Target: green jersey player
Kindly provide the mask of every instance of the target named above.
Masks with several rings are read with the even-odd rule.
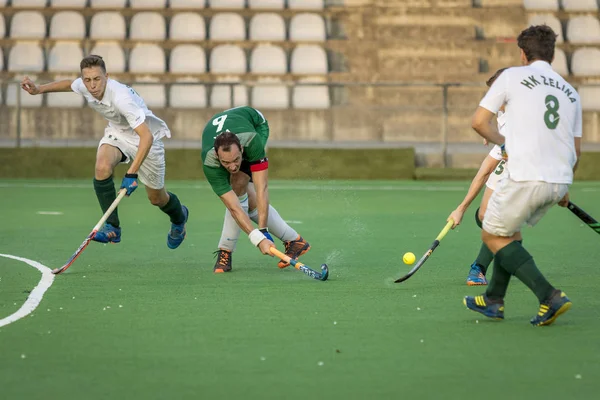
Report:
[[[269,124],[261,112],[250,107],[245,106],[230,109],[214,115],[204,127],[202,139],[202,155],[203,171],[215,194],[220,197],[227,209],[225,215],[223,228],[217,251],[217,261],[214,267],[214,273],[230,272],[232,268],[232,256],[241,230],[248,234],[251,241],[264,255],[270,255],[270,248],[274,246],[271,233],[284,242],[286,255],[292,258],[297,258],[309,250],[310,246],[299,234],[284,221],[276,210],[270,205],[267,186],[268,168],[268,160],[265,149],[269,135]],[[280,261],[278,265],[282,269],[290,264]],[[254,228],[252,222],[258,223],[258,229]]]

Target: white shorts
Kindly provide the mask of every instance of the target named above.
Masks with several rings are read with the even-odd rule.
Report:
[[[166,167],[164,145],[161,140],[154,140],[151,148],[146,158],[141,165],[138,174],[139,179],[144,185],[153,189],[162,189],[164,186],[164,180]],[[99,143],[99,147],[105,144],[118,148],[126,157],[124,163],[128,163],[135,158],[140,143],[122,135],[118,130],[106,127],[104,136]]]
[[[569,185],[534,181],[515,182],[507,176],[500,180],[496,189],[490,198],[483,222],[483,229],[487,232],[497,236],[509,237],[518,232],[525,223],[532,226],[539,222],[549,209],[560,201],[568,191]]]
[[[496,190],[497,185],[499,181],[507,175],[506,160],[500,160],[500,161],[495,170],[491,173],[486,182],[486,186],[492,190]]]

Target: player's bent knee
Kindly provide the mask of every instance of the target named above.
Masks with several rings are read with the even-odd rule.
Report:
[[[113,166],[108,163],[96,163],[95,170],[95,178],[98,180],[103,180],[107,179],[111,177],[113,173]]]

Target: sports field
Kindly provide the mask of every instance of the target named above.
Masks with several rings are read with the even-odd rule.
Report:
[[[205,183],[175,182],[169,186],[190,209],[187,239],[177,251],[166,248],[167,217],[148,203],[142,188],[123,201],[119,207],[124,240],[118,245],[91,244],[69,270],[56,278],[32,314],[0,328],[0,399],[118,399],[369,399],[392,398],[415,399],[591,399],[600,397],[600,298],[598,294],[600,237],[565,209],[555,207],[537,227],[524,230],[525,244],[551,282],[566,292],[574,303],[571,310],[550,327],[533,328],[528,321],[538,310],[537,299],[515,278],[506,299],[506,320],[497,323],[464,308],[461,297],[482,292],[463,283],[479,246],[479,231],[473,220],[474,206],[458,229],[449,233],[420,272],[402,284],[391,283],[410,269],[400,261],[406,250],[421,256],[444,225],[447,217],[465,193],[468,182],[379,182],[275,181],[270,184],[271,203],[313,246],[301,260],[317,270],[324,261],[330,266],[330,281],[318,282],[293,269],[279,270],[274,259],[261,255],[244,236],[240,239],[232,273],[215,275],[212,271],[224,208]],[[101,216],[90,181],[0,181],[0,253],[28,258],[51,268],[63,265]],[[0,257],[0,320],[20,309],[43,274],[22,261]],[[574,185],[571,200],[596,218],[600,218],[600,183],[587,182]]]

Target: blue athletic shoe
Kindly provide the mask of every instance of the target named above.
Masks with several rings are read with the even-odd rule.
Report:
[[[484,274],[480,266],[474,262],[471,266],[469,274],[466,282],[468,286],[484,286],[488,284]]]
[[[167,237],[167,246],[171,249],[176,249],[184,240],[186,235],[186,231],[185,226],[187,222],[189,213],[187,207],[182,205],[182,210],[185,216],[185,221],[181,224],[171,224],[171,229]]]
[[[490,318],[500,320],[504,319],[504,302],[491,302],[485,295],[473,296],[466,296],[463,300],[463,304],[469,309],[480,313]]]
[[[565,293],[557,290],[549,300],[540,304],[540,308],[538,314],[530,321],[533,326],[544,326],[552,324],[558,316],[569,310],[572,304]]]
[[[121,228],[117,228],[107,222],[102,229],[97,232],[93,238],[94,241],[102,243],[119,243],[121,240]]]

